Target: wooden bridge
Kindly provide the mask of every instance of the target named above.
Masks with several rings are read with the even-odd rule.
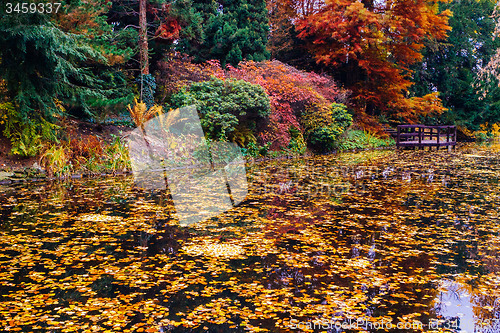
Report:
[[[442,126],[408,125],[398,125],[396,135],[396,144],[397,148],[410,147],[424,148],[425,147],[436,147],[437,150],[441,147],[448,147],[448,151],[456,146],[456,126],[450,126],[446,125]]]

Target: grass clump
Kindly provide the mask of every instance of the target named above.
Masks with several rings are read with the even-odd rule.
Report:
[[[386,138],[382,138],[378,137],[371,133],[367,131],[361,130],[355,130],[351,129],[346,131],[339,139],[336,145],[340,150],[345,150],[362,149],[383,147],[387,147],[395,145],[395,141],[392,137]]]

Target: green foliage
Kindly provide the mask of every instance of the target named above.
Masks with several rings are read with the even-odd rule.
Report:
[[[141,74],[137,79],[138,84],[141,88],[141,99],[146,105],[147,109],[150,109],[154,104],[154,94],[156,90],[157,85],[156,84],[155,78],[150,74]]]
[[[39,118],[37,122],[30,119],[23,121],[16,107],[11,102],[7,102],[0,104],[0,124],[3,128],[3,135],[11,140],[12,147],[11,154],[23,157],[30,157],[35,156],[39,153],[43,146],[41,141],[57,141],[56,131],[61,127],[47,121],[43,118]]]
[[[444,43],[429,41],[426,47],[422,63],[414,68],[414,78],[416,83],[412,90],[417,95],[424,95],[438,89],[443,105],[450,110],[438,118],[422,119],[423,123],[456,123],[473,131],[478,129],[480,124],[496,122],[500,116],[500,108],[498,104],[500,90],[495,83],[488,83],[489,94],[484,96],[478,93],[479,86],[487,83],[476,81],[478,70],[488,62],[500,46],[500,40],[492,38],[494,34],[495,24],[492,14],[496,3],[489,0],[466,0],[440,4],[442,9],[450,9],[454,15],[448,20],[452,30],[448,33],[449,37]]]
[[[16,130],[16,125],[20,123],[17,116],[18,114],[13,103],[9,102],[4,103],[0,103],[0,123],[3,127],[3,134],[8,138],[12,137]]]
[[[46,22],[41,18],[33,17],[33,21],[24,22],[23,15],[15,15],[0,23],[0,77],[6,81],[8,90],[13,102],[18,106],[18,111],[23,121],[30,116],[43,116],[52,121],[54,115],[61,114],[61,109],[56,105],[55,98],[62,100],[74,102],[89,110],[89,98],[105,98],[107,93],[104,89],[90,88],[105,84],[94,76],[88,68],[82,67],[83,63],[92,59],[104,61],[101,55],[84,43],[80,36],[64,32],[50,22]],[[40,21],[38,24],[33,22]]]
[[[351,126],[353,122],[353,118],[351,114],[349,113],[346,105],[339,103],[332,103],[330,107],[333,121],[339,126],[345,130],[346,129]]]
[[[383,147],[391,146],[395,144],[395,142],[393,138],[383,139],[378,137],[366,131],[360,130],[348,130],[341,136],[336,144],[336,148],[343,150],[361,149]]]
[[[477,141],[482,142],[489,141],[500,138],[500,121],[499,123],[495,123],[491,125],[487,123],[479,125],[479,130],[473,132],[471,136],[473,136],[476,140]]]
[[[239,124],[231,134],[229,138],[230,140],[231,141],[236,143],[242,147],[246,146],[249,143],[254,143],[258,142],[252,130],[246,126],[240,125]]]
[[[255,158],[260,157],[267,156],[269,152],[269,149],[271,145],[271,143],[267,143],[263,145],[260,145],[256,143],[250,142],[247,146],[247,147],[242,149],[243,154],[246,156],[250,156]]]
[[[25,137],[27,132],[44,137],[53,136],[39,131],[51,128],[45,122],[53,123],[63,114],[65,109],[62,105],[78,108],[90,115],[93,111],[105,105],[116,103],[123,99],[123,77],[118,73],[112,74],[107,71],[107,59],[102,55],[101,50],[94,48],[88,37],[65,31],[53,21],[49,21],[51,15],[33,14],[28,13],[20,15],[5,15],[0,22],[0,80],[4,80],[6,87],[6,97],[15,108],[15,114],[4,125],[4,134],[11,138],[16,135]],[[33,139],[18,139],[20,152],[24,151],[21,145]],[[22,130],[26,126],[30,127],[27,131]],[[19,125],[18,131],[12,128]]]
[[[43,146],[41,142],[41,135],[36,134],[32,129],[34,127],[24,127],[21,132],[12,138],[12,146],[11,153],[18,156],[23,157],[32,157],[37,155]]]
[[[490,133],[481,131],[478,131],[474,132],[474,137],[476,141],[483,142],[489,141],[494,138],[493,137]]]
[[[307,146],[302,133],[296,128],[292,126],[289,130],[291,139],[287,149],[292,155],[301,155],[305,153],[307,148]]]
[[[53,145],[45,151],[42,155],[40,159],[40,163],[47,171],[50,176],[55,175],[59,177],[63,177],[69,175],[72,169],[72,164],[69,159],[69,153],[67,148],[63,145]]]
[[[181,28],[177,45],[177,49],[188,54],[193,54],[204,40],[204,32],[202,24],[204,20],[203,12],[194,6],[192,0],[177,0],[172,5],[172,15],[178,18]]]
[[[328,127],[317,127],[310,133],[309,137],[309,141],[312,146],[316,151],[324,153],[331,151],[335,148],[335,144],[338,137],[342,132],[341,128],[333,125]]]
[[[194,11],[187,10],[184,2],[177,6],[179,11],[184,13],[188,31],[189,40],[179,43],[179,49],[193,56],[199,61],[214,59],[220,60],[222,65],[229,64],[236,66],[242,59],[260,61],[270,58],[266,45],[268,37],[269,27],[265,0],[258,0],[254,1],[246,0],[216,1],[192,0],[191,5]]]
[[[201,117],[202,126],[208,138],[216,140],[225,140],[229,138],[236,129],[240,122],[252,127],[257,123],[264,120],[270,113],[270,101],[264,90],[261,86],[251,84],[241,80],[231,80],[225,81],[214,78],[212,80],[192,84],[189,88],[185,88],[171,98],[174,107],[179,107],[189,105],[196,105],[198,111]],[[233,140],[237,136],[232,136]]]
[[[348,111],[347,107],[343,104],[337,103],[332,103],[327,109],[321,108],[318,110],[313,109],[308,111],[304,117],[308,141],[313,149],[322,153],[331,151],[335,148],[337,139],[348,127],[352,125],[352,116]]]

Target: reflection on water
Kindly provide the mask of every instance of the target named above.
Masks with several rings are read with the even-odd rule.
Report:
[[[317,331],[334,332],[379,331],[381,323],[398,332],[444,331],[497,332],[500,307],[499,271],[500,227],[498,218],[500,161],[499,147],[469,146],[453,152],[379,151],[264,162],[249,167],[249,196],[236,208],[201,223],[181,228],[176,220],[169,192],[136,189],[130,177],[84,180],[56,183],[17,184],[0,187],[0,326],[4,331],[15,330],[39,332],[141,332],[267,332]],[[203,207],[203,198],[193,198],[193,204]]]
[[[439,292],[435,302],[434,310],[442,323],[446,323],[457,331],[465,333],[482,332],[487,333],[500,332],[500,304],[498,298],[493,298],[486,294],[482,294],[466,283],[449,280],[441,280],[438,288]],[[490,303],[493,299],[493,304]]]
[[[475,332],[475,323],[479,320],[474,316],[473,309],[473,305],[471,301],[471,296],[466,286],[451,280],[441,280],[439,287],[439,295],[436,301],[435,310],[437,314],[450,323],[450,326],[455,326],[456,329],[464,333],[470,333]]]

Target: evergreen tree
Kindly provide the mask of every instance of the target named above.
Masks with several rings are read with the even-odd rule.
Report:
[[[53,121],[55,116],[62,113],[62,105],[80,105],[90,113],[91,107],[119,101],[123,97],[119,86],[124,83],[119,74],[111,74],[105,70],[107,61],[100,52],[89,46],[88,39],[81,35],[65,32],[53,22],[49,20],[50,15],[35,14],[5,15],[0,22],[0,78],[6,82],[9,100],[15,105],[18,122],[27,125],[32,125],[45,121]]]
[[[195,54],[200,48],[205,38],[203,27],[203,22],[208,19],[207,13],[213,13],[215,10],[207,12],[200,10],[200,6],[195,6],[191,0],[177,0],[172,5],[172,16],[177,19],[181,28],[179,34],[179,38],[177,42],[177,49],[187,54]]]
[[[219,59],[223,65],[228,64],[237,65],[242,59],[258,61],[269,59],[269,53],[266,47],[269,30],[266,5],[265,0],[229,0],[225,1],[207,0],[192,0],[192,7],[199,20],[193,20],[192,30],[199,29],[201,20],[202,33],[197,41],[192,40],[188,43],[180,43],[180,50],[194,56],[197,61],[202,61],[210,59]]]
[[[477,73],[491,58],[500,46],[500,41],[492,39],[495,27],[495,21],[491,17],[496,3],[490,0],[461,0],[443,4],[441,9],[449,9],[454,13],[449,22],[452,29],[447,40],[441,44],[430,40],[425,50],[423,61],[414,68],[414,77],[416,84],[412,89],[415,94],[420,95],[434,91],[439,91],[444,106],[450,110],[439,120],[445,122],[453,122],[474,130],[482,123],[491,122],[498,122],[500,115],[500,106],[497,98],[500,94],[500,90],[491,82],[476,82]],[[489,85],[489,94],[485,96],[478,93],[477,83]],[[439,121],[433,118],[432,122]]]

